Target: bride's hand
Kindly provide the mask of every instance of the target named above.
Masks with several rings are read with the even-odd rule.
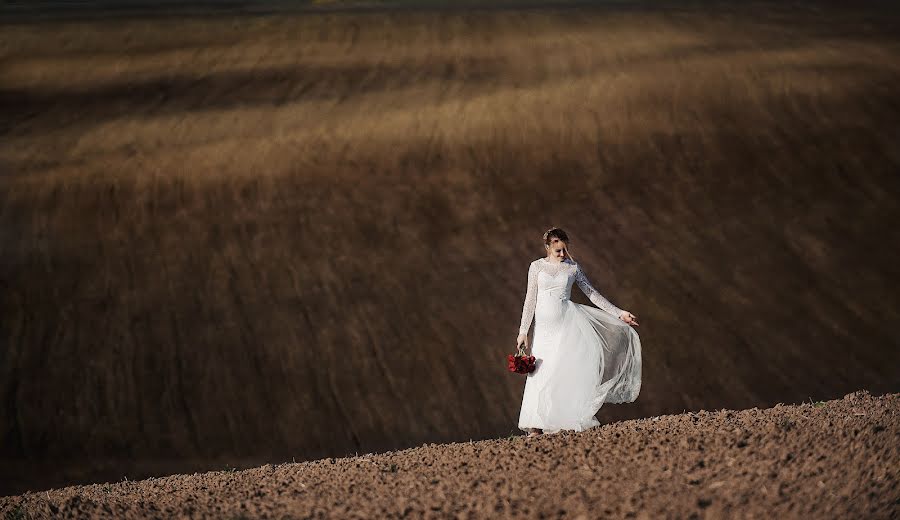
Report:
[[[527,345],[526,346],[527,340],[527,335],[523,334],[519,334],[516,340],[516,346],[517,350],[520,348],[524,349]]]
[[[621,319],[630,325],[637,327],[639,326],[636,316],[631,313],[627,311],[623,311],[620,316],[620,320]]]

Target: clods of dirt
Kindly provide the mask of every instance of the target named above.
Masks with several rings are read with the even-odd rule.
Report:
[[[900,394],[873,395],[860,390],[835,401],[782,405],[766,409],[702,411],[612,423],[580,433],[566,432],[529,439],[523,437],[445,444],[429,444],[401,451],[298,463],[273,464],[242,471],[221,471],[71,487],[0,498],[2,518],[86,518],[90,517],[145,518],[202,517],[231,518],[598,518],[897,518],[900,498]]]

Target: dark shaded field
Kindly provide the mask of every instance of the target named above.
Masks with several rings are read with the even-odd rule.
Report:
[[[397,449],[432,442],[493,438],[514,432],[524,380],[506,372],[503,357],[514,345],[529,262],[541,254],[540,233],[555,224],[570,232],[572,253],[606,297],[641,318],[645,383],[637,403],[601,408],[603,422],[692,410],[749,407],[834,398],[862,387],[876,393],[900,390],[898,251],[900,244],[900,25],[896,10],[804,4],[746,4],[659,7],[301,13],[297,15],[3,22],[0,32],[0,495],[62,485]]]
[[[660,519],[665,518],[863,518],[873,520],[897,518],[900,487],[900,393],[875,397],[866,392],[853,392],[842,399],[761,409],[704,411],[618,422],[580,433],[560,433],[536,439],[512,438],[424,446],[382,454],[370,454],[298,463],[269,464],[244,471],[227,470],[73,487],[0,498],[0,514],[33,518],[266,518],[289,519],[312,518],[568,518],[582,520],[598,518]]]

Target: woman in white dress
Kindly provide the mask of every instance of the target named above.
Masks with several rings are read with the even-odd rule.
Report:
[[[595,415],[604,402],[619,403],[632,402],[637,398],[641,383],[641,347],[639,337],[634,327],[638,326],[636,316],[615,306],[593,288],[581,268],[570,256],[567,249],[568,237],[560,228],[552,228],[543,235],[547,256],[532,262],[529,267],[527,288],[516,347],[531,346],[531,354],[537,358],[535,371],[527,375],[518,426],[530,436],[564,430],[582,431],[600,424]],[[574,282],[599,309],[573,302],[569,299]],[[527,334],[533,322],[533,335]]]

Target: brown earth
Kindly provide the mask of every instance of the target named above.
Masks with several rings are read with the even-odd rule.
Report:
[[[860,390],[837,400],[764,409],[704,411],[618,422],[579,433],[561,433],[528,440],[524,437],[423,446],[395,452],[296,463],[274,464],[243,471],[222,471],[65,488],[0,499],[0,513],[30,518],[114,516],[118,518],[171,518],[194,517],[237,518],[652,518],[897,518],[900,513],[900,393],[877,397]]]
[[[63,20],[3,18],[0,55],[0,495],[62,485],[397,449],[424,443],[505,437],[515,430],[523,383],[503,366],[517,332],[528,263],[542,253],[539,237],[552,224],[568,229],[573,254],[603,294],[640,317],[645,381],[637,403],[600,409],[603,422],[693,410],[748,407],[833,398],[862,387],[876,393],[900,391],[900,342],[893,325],[900,322],[900,203],[900,16],[889,4],[698,3],[478,11],[424,10]]]

